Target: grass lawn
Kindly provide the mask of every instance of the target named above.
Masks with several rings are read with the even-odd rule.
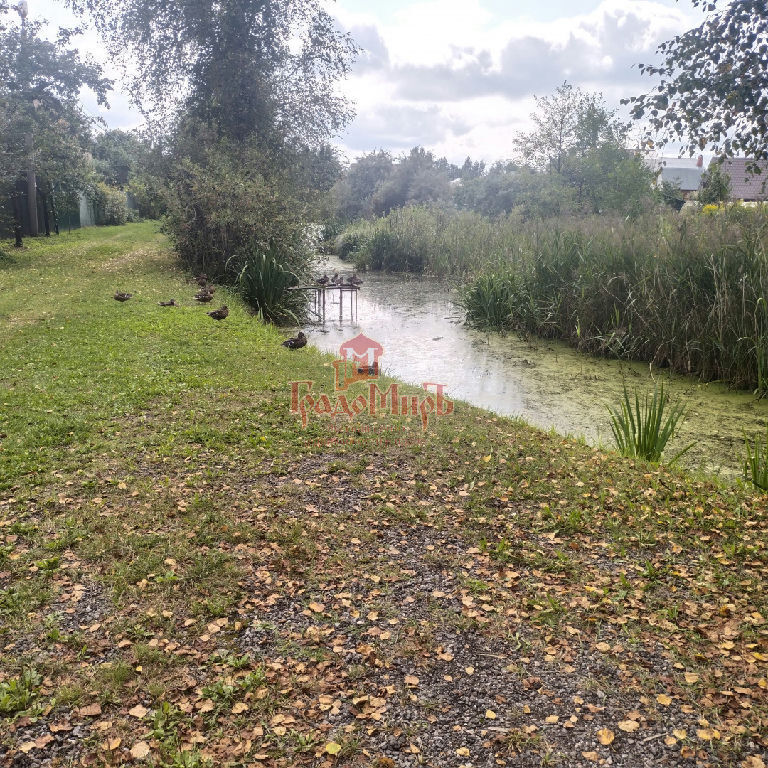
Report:
[[[458,403],[452,415],[434,420],[423,435],[419,417],[358,417],[352,426],[354,443],[336,439],[330,420],[313,414],[306,429],[290,410],[291,381],[314,380],[316,391],[333,392],[331,359],[310,347],[294,352],[279,345],[286,334],[261,324],[223,287],[205,308],[191,299],[197,287],[178,269],[165,239],[152,223],[90,230],[33,241],[0,261],[0,765],[311,766],[740,766],[758,768],[768,763],[768,639],[766,507],[765,496],[618,457]],[[228,319],[216,323],[205,312],[226,302]],[[124,304],[112,299],[117,289],[135,294]],[[384,447],[376,436],[398,437]],[[180,307],[158,307],[172,297]]]

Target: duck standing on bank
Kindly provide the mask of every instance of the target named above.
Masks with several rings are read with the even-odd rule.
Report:
[[[324,273],[322,277],[318,278],[316,281],[317,284],[324,286],[328,284],[330,279],[327,275],[327,274]]]
[[[124,302],[132,298],[133,294],[124,292],[119,292],[119,291],[114,294],[113,298],[120,302]]]
[[[289,338],[282,343],[281,345],[293,350],[299,349],[305,347],[307,343],[307,339],[304,333],[300,331],[296,337]]]

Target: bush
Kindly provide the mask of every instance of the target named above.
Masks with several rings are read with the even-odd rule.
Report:
[[[765,444],[762,446],[757,435],[752,444],[745,433],[745,440],[746,460],[744,465],[743,476],[754,485],[762,490],[768,490],[768,428],[766,434]]]
[[[164,225],[176,248],[184,265],[191,270],[205,272],[210,277],[224,282],[236,280],[253,254],[270,253],[287,272],[301,276],[307,271],[312,252],[307,236],[305,206],[293,193],[290,184],[272,173],[269,178],[258,170],[266,163],[255,151],[233,154],[222,148],[207,149],[197,162],[188,159],[180,162],[169,185],[168,204]]]
[[[368,245],[372,237],[375,230],[374,226],[366,221],[361,221],[349,226],[336,236],[334,246],[334,252],[343,260],[355,260],[359,255]]]
[[[244,263],[238,274],[236,284],[246,302],[256,309],[264,320],[276,323],[289,322],[299,324],[305,317],[306,302],[304,293],[288,289],[299,284],[298,277],[278,261],[277,254],[253,251],[237,259]]]
[[[121,225],[132,219],[132,215],[127,206],[126,195],[122,190],[111,187],[102,182],[97,182],[88,192],[88,196],[94,208],[97,225]]]
[[[142,219],[160,219],[166,210],[167,189],[160,178],[147,174],[142,174],[131,177],[127,190],[137,208],[138,214]]]
[[[637,457],[654,463],[658,463],[669,440],[673,435],[685,411],[684,406],[677,404],[668,410],[662,384],[654,390],[652,399],[646,394],[641,408],[639,396],[635,393],[633,406],[625,384],[623,398],[618,408],[609,408],[612,432],[620,453],[624,456],[633,458]],[[674,456],[670,463],[674,463],[694,445],[690,444]]]

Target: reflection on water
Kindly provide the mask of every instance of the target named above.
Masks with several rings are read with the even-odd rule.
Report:
[[[479,332],[465,327],[453,286],[435,279],[367,272],[358,295],[356,319],[351,317],[348,293],[340,321],[338,299],[328,293],[325,323],[308,329],[311,344],[337,355],[340,344],[361,332],[383,344],[385,351],[380,364],[385,373],[411,383],[434,382],[446,385],[447,395],[502,414],[520,416],[533,425],[585,438],[591,443],[612,444],[607,407],[620,401],[623,381],[643,392],[654,387],[648,366],[585,356],[559,343]],[[664,380],[666,392],[688,404],[688,417],[669,452],[695,441],[695,447],[686,455],[685,464],[708,471],[731,475],[741,471],[744,429],[747,433],[764,432],[768,417],[768,402],[758,402],[751,394],[730,392],[724,387],[657,372],[652,377]],[[351,267],[332,258],[319,268],[338,271],[343,275],[351,274]]]

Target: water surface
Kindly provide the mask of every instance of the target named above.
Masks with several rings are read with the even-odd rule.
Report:
[[[321,349],[337,354],[340,344],[361,332],[383,344],[385,351],[381,361],[383,372],[410,383],[435,382],[445,384],[447,395],[504,415],[519,416],[535,426],[585,438],[591,444],[613,445],[607,406],[619,403],[624,382],[642,392],[652,390],[656,381],[663,381],[669,396],[686,404],[689,413],[667,455],[691,442],[696,444],[683,460],[687,466],[728,476],[741,472],[744,449],[743,432],[764,434],[768,418],[768,401],[758,401],[751,393],[734,392],[717,383],[704,384],[693,379],[649,369],[648,365],[598,358],[582,354],[563,344],[534,338],[524,340],[513,334],[486,333],[465,327],[454,285],[432,278],[367,272],[357,298],[357,317],[351,317],[349,293],[344,295],[343,317],[340,321],[338,300],[327,295],[326,322],[308,329],[309,341]],[[351,275],[350,266],[331,258],[319,268]]]

